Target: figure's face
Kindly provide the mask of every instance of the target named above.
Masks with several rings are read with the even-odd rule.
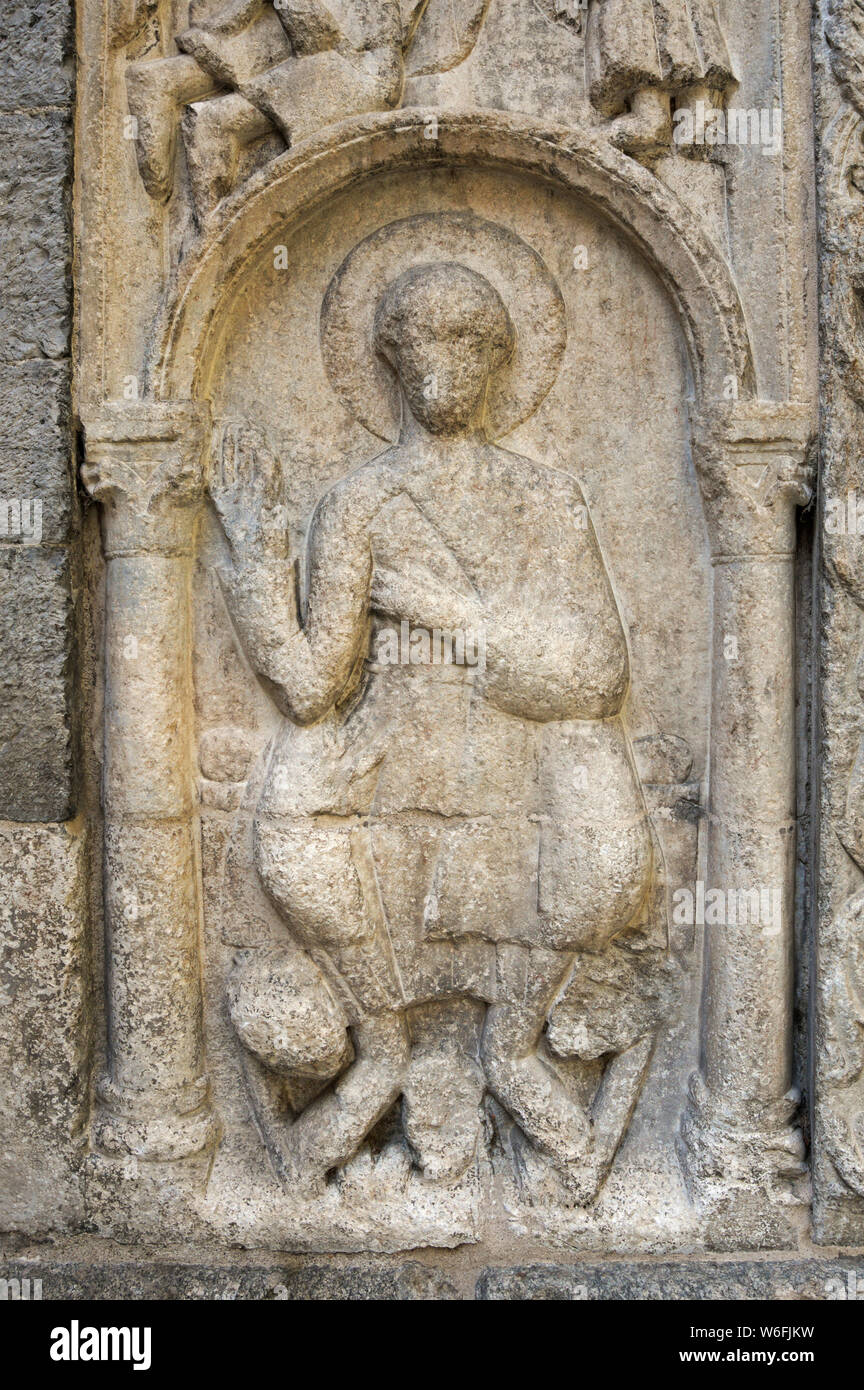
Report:
[[[438,313],[424,324],[408,324],[399,344],[396,367],[409,406],[415,417],[432,433],[456,433],[467,427],[477,414],[485,398],[490,372],[489,352],[458,310],[450,313]]]
[[[385,296],[377,325],[379,346],[398,373],[408,407],[416,419],[431,433],[445,435],[459,434],[480,418],[490,376],[512,349],[512,327],[497,292],[481,277],[461,266],[445,264],[419,268],[400,278]]]

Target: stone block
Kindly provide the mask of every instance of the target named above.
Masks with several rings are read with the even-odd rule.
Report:
[[[69,559],[65,551],[35,546],[0,546],[0,778],[0,811],[5,819],[25,821],[63,821],[75,815],[74,626]]]

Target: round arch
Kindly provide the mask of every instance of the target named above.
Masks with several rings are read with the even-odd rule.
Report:
[[[488,110],[453,113],[411,108],[340,123],[271,162],[215,211],[183,265],[157,323],[146,371],[148,391],[158,399],[195,399],[201,392],[202,371],[214,326],[249,260],[273,237],[344,189],[376,174],[409,168],[470,164],[524,173],[567,190],[589,203],[627,236],[662,281],[676,306],[689,350],[697,409],[721,398],[732,377],[742,398],[755,394],[754,368],[745,316],[730,269],[694,214],[652,173],[613,149],[594,133],[542,126],[529,118]]]

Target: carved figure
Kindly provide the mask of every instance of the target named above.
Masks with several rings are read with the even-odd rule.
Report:
[[[442,261],[410,266],[390,282],[376,305],[373,341],[398,386],[402,421],[397,442],[324,494],[308,535],[305,582],[298,593],[280,506],[280,466],[255,430],[228,430],[210,488],[232,557],[220,574],[230,610],[249,659],[287,719],[272,756],[255,821],[256,861],[262,881],[294,937],[319,964],[333,994],[353,1013],[353,1060],[328,1091],[317,1077],[293,1121],[260,1113],[277,1168],[285,1178],[314,1187],[349,1157],[401,1094],[405,1132],[427,1177],[457,1177],[475,1157],[485,1088],[579,1192],[595,1190],[591,1116],[538,1049],[545,1024],[580,952],[598,959],[621,934],[644,927],[653,909],[654,851],[646,810],[621,713],[630,678],[626,637],[582,493],[574,478],[493,445],[486,430],[490,385],[515,351],[512,317],[490,280],[461,263]],[[232,989],[234,1020],[246,1041],[262,1028],[259,965],[240,960]],[[279,1042],[278,1006],[257,1057],[311,1074],[308,1053]],[[267,976],[275,998],[293,998],[300,987],[288,953]],[[321,1005],[322,1057],[345,1059],[339,1020]],[[426,656],[437,634],[460,635],[440,661]],[[418,661],[392,656],[406,640]],[[651,1050],[638,1053],[640,1078]]]
[[[174,36],[179,55],[131,62],[126,72],[129,110],[136,123],[136,145],[140,174],[150,195],[164,202],[173,190],[177,130],[181,128],[193,203],[200,219],[235,186],[244,149],[275,133],[289,146],[327,125],[360,113],[396,108],[402,100],[405,76],[448,71],[471,54],[487,15],[489,0],[250,0],[232,0],[214,9],[209,0],[192,6],[190,26]],[[650,155],[670,146],[672,103],[721,105],[736,82],[713,0],[592,0],[574,4],[543,0],[551,18],[577,31],[584,26],[588,92],[593,105],[612,121],[610,136],[619,147],[636,156]],[[117,0],[114,40],[125,44],[154,10],[152,0]]]
[[[199,215],[205,215],[235,184],[242,149],[269,134],[278,133],[289,146],[329,124],[356,114],[395,108],[402,99],[406,53],[418,35],[412,72],[440,71],[457,64],[471,51],[488,7],[488,0],[464,0],[444,6],[439,0],[319,0],[234,0],[211,13],[201,6],[193,7],[194,21],[174,38],[180,55],[129,64],[127,75],[129,110],[136,121],[139,170],[150,195],[164,201],[173,189],[177,121],[182,128],[194,205]],[[129,18],[119,32],[128,36]]]

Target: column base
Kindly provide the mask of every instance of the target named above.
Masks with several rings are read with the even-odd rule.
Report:
[[[98,1090],[100,1102],[92,1127],[92,1145],[106,1154],[156,1161],[171,1161],[199,1153],[213,1145],[218,1137],[220,1128],[210,1106],[209,1089],[206,1077],[201,1077],[191,1086],[167,1095],[125,1095],[110,1078],[104,1076]]]
[[[763,1231],[762,1247],[787,1244],[808,1199],[809,1176],[802,1133],[792,1122],[798,1106],[798,1094],[791,1093],[765,1110],[758,1123],[730,1116],[711,1094],[703,1078],[697,1073],[691,1077],[689,1098],[676,1147],[690,1196],[695,1206],[711,1218],[714,1231],[713,1249],[735,1248],[745,1232]]]
[[[171,1115],[156,1117],[139,1117],[119,1115],[103,1109],[97,1114],[93,1127],[92,1135],[94,1146],[107,1154],[117,1156],[130,1156],[152,1161],[170,1161],[196,1154],[212,1146],[218,1137],[219,1126],[209,1107],[191,1115]]]

